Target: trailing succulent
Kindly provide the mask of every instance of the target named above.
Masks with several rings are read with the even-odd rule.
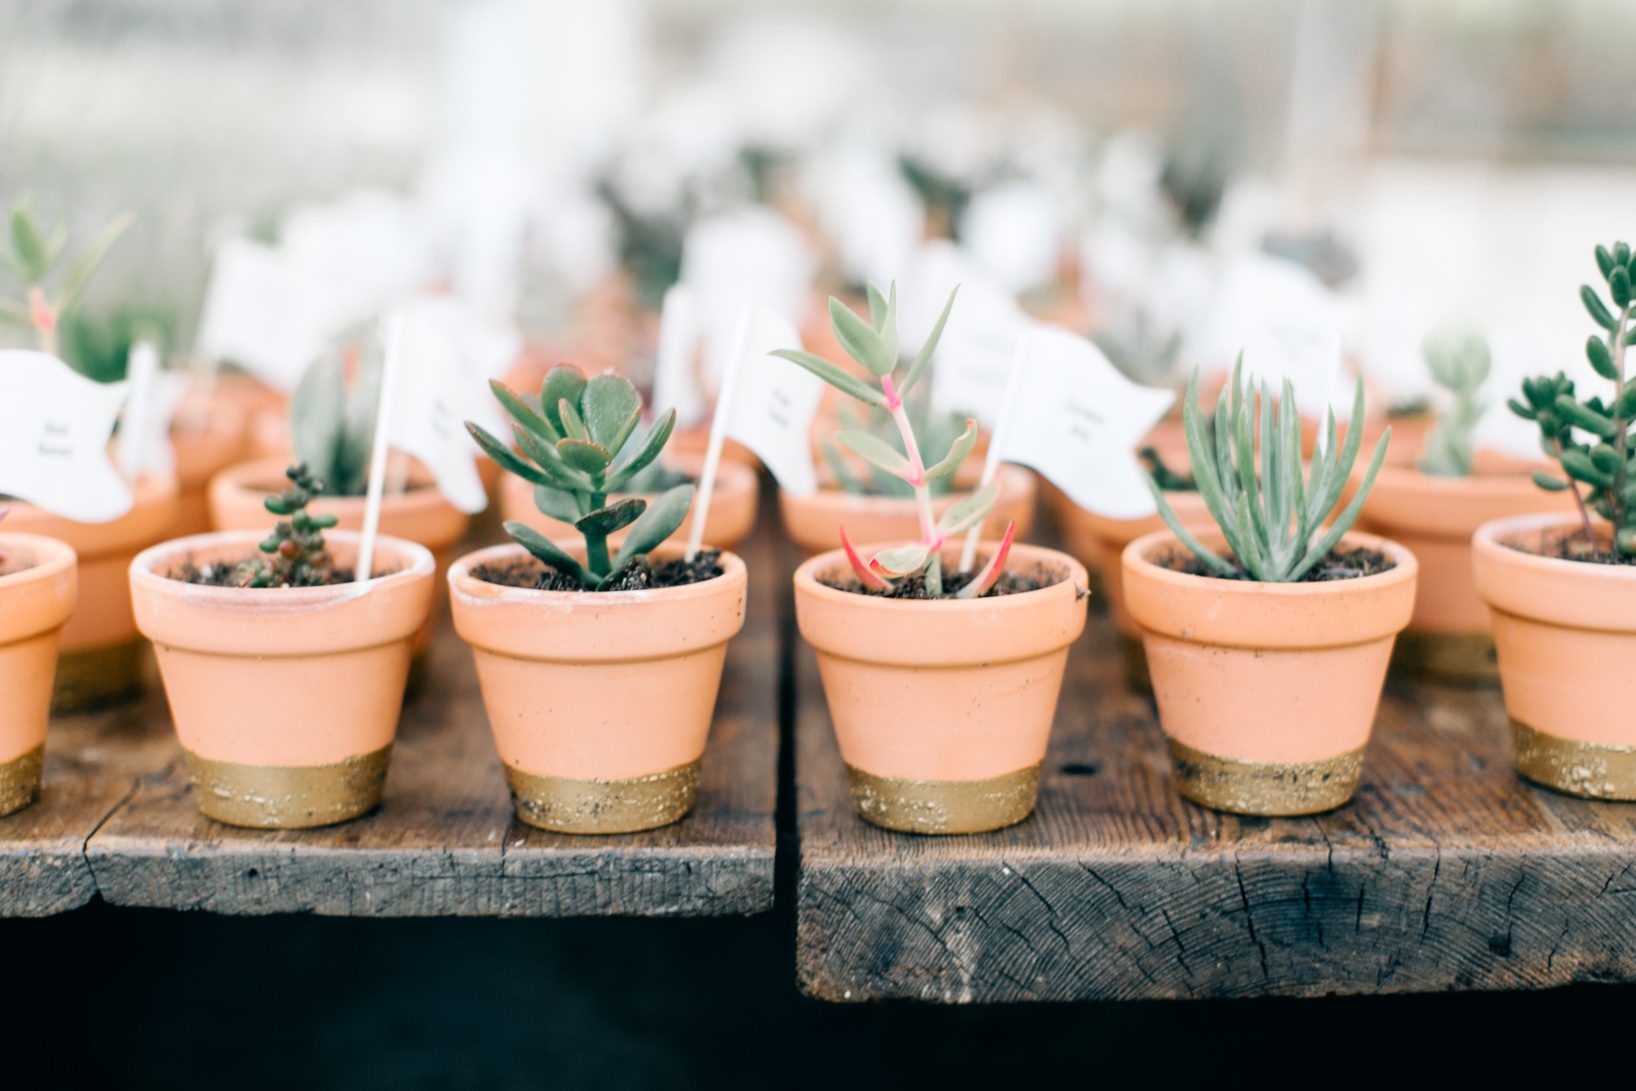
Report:
[[[10,218],[10,246],[0,246],[0,263],[10,270],[23,289],[21,298],[0,298],[0,320],[34,328],[41,351],[58,355],[58,326],[64,314],[69,311],[107,255],[133,222],[133,217],[124,213],[106,225],[65,264],[67,230],[61,223],[48,231],[39,221],[27,197],[14,204]]]
[[[1427,437],[1419,464],[1421,471],[1432,475],[1457,477],[1470,475],[1474,451],[1474,429],[1487,408],[1478,395],[1490,372],[1491,354],[1486,341],[1478,335],[1446,332],[1427,339],[1423,350],[1432,379],[1453,396],[1452,405],[1438,416]]]
[[[1291,383],[1286,379],[1276,400],[1267,381],[1246,392],[1242,384],[1242,358],[1236,363],[1229,388],[1217,400],[1213,430],[1207,426],[1199,400],[1199,373],[1191,377],[1183,407],[1183,420],[1194,482],[1235,560],[1226,559],[1204,545],[1181,523],[1151,475],[1147,479],[1165,524],[1208,570],[1219,576],[1269,582],[1298,582],[1326,557],[1354,522],[1372,488],[1390,439],[1389,427],[1378,444],[1355,497],[1325,530],[1322,522],[1337,506],[1360,448],[1364,413],[1363,385],[1359,379],[1344,445],[1338,443],[1334,412],[1327,412],[1323,448],[1313,455],[1303,480],[1301,423]]]
[[[236,573],[238,586],[250,588],[320,587],[334,581],[334,566],[323,537],[323,531],[336,526],[337,518],[334,514],[315,515],[306,511],[310,502],[326,491],[323,481],[313,475],[305,465],[298,464],[285,470],[291,484],[281,492],[267,497],[264,503],[269,512],[280,517],[273,532],[258,544],[267,559],[258,558],[241,564]]]
[[[693,484],[675,485],[650,501],[637,496],[610,501],[610,495],[622,491],[658,458],[674,427],[675,411],[667,411],[637,439],[643,404],[631,382],[611,373],[588,378],[576,368],[560,365],[547,373],[537,406],[496,380],[490,386],[512,420],[520,455],[474,422],[465,425],[482,450],[508,471],[535,485],[535,503],[543,514],[574,525],[584,537],[586,558],[583,563],[520,521],[506,521],[506,532],[540,561],[592,591],[612,587],[630,566],[647,566],[647,555],[681,526],[693,501]],[[627,534],[615,554],[610,555],[609,536],[623,529]]]
[[[1626,360],[1636,309],[1632,283],[1636,278],[1636,254],[1626,242],[1595,248],[1595,257],[1612,307],[1590,284],[1580,287],[1581,300],[1602,334],[1589,336],[1584,351],[1595,373],[1614,385],[1606,400],[1600,395],[1580,399],[1573,380],[1560,373],[1526,379],[1522,385],[1522,399],[1507,400],[1513,413],[1537,424],[1543,451],[1560,465],[1562,478],[1542,471],[1533,475],[1538,486],[1551,491],[1571,491],[1579,509],[1584,535],[1594,553],[1598,546],[1589,513],[1593,510],[1612,525],[1615,552],[1626,557],[1636,556],[1636,474],[1631,467],[1636,448],[1631,432],[1636,419],[1636,384],[1627,371]]]
[[[370,338],[324,354],[307,370],[290,399],[291,448],[297,461],[311,468],[313,475],[325,483],[328,494],[347,497],[363,496],[367,490],[369,466],[381,377],[380,360],[373,350],[358,349],[355,344],[373,344]]]
[[[862,429],[842,429],[836,437],[841,444],[873,467],[900,480],[912,493],[920,520],[919,539],[879,551],[865,564],[841,526],[840,536],[847,557],[861,584],[870,591],[893,591],[897,581],[921,578],[928,598],[945,597],[941,555],[946,540],[980,525],[995,503],[999,484],[989,483],[949,506],[940,518],[933,516],[932,483],[953,478],[977,440],[976,422],[969,419],[944,456],[928,466],[904,402],[923,375],[933,355],[956,297],[953,291],[927,340],[905,368],[900,361],[895,284],[885,295],[873,283],[867,287],[870,315],[866,321],[833,296],[828,303],[832,329],[847,355],[878,381],[879,388],[818,356],[798,350],[778,350],[773,354],[803,367],[867,408],[886,411],[897,430],[900,447]],[[972,599],[986,593],[999,579],[1015,530],[1009,524],[998,548],[979,571],[951,596]]]

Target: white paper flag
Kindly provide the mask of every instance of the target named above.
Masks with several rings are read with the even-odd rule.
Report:
[[[109,441],[118,414],[129,392],[129,383],[98,384],[74,372],[65,362],[51,355],[31,350],[0,350],[0,491],[73,521],[92,524],[108,522],[130,511],[133,496],[108,456]]]
[[[1141,440],[1164,415],[1176,397],[1171,391],[1142,387],[1125,378],[1092,342],[1067,331],[1037,324],[1028,330],[1019,348],[1015,377],[1005,399],[1004,419],[992,435],[989,460],[1030,466],[1047,476],[1081,508],[1112,518],[1133,519],[1153,514],[1155,507],[1135,452]]]
[[[784,217],[766,208],[755,208],[698,222],[688,234],[684,247],[681,278],[693,295],[705,337],[707,374],[719,382],[724,374],[741,307],[748,305],[761,307],[793,323],[804,317],[818,263],[801,230]]]
[[[678,283],[666,291],[662,303],[651,409],[657,415],[673,408],[677,414],[676,428],[692,428],[704,418],[708,406],[701,392],[697,367],[699,343],[701,338],[700,319],[692,291]]]
[[[195,348],[200,357],[209,361],[232,361],[279,391],[292,392],[307,367],[322,352],[327,337],[335,331],[327,326],[328,310],[320,294],[320,288],[281,252],[252,240],[237,238],[222,242],[215,254]]]
[[[1062,249],[1063,229],[1052,193],[1041,182],[1015,178],[990,188],[974,197],[962,219],[962,240],[975,262],[1012,293],[1021,293],[1047,284],[1055,277]]]
[[[812,457],[811,425],[823,393],[824,382],[798,365],[770,355],[776,349],[801,349],[800,336],[791,322],[762,308],[751,308],[744,323],[742,343],[731,391],[731,399],[724,433],[752,450],[771,471],[783,490],[794,496],[808,496],[818,488]]]
[[[479,387],[464,365],[459,348],[442,327],[421,308],[410,306],[396,312],[403,322],[396,391],[392,400],[389,445],[417,457],[432,473],[441,492],[457,509],[469,514],[483,510],[488,500],[475,464],[475,449],[462,424],[473,416]]]
[[[280,223],[278,252],[314,290],[319,309],[319,325],[327,332],[334,332],[368,319],[425,284],[430,276],[432,251],[428,234],[414,204],[382,191],[358,190],[332,202],[297,205]]]
[[[118,467],[128,481],[145,474],[168,474],[173,470],[175,461],[170,436],[171,423],[189,387],[189,377],[181,373],[161,371],[158,351],[151,342],[139,341],[131,346],[126,375],[131,390],[121,419],[117,445]]]
[[[489,380],[502,376],[518,358],[523,346],[522,337],[515,327],[489,318],[462,297],[451,295],[425,295],[414,298],[403,306],[414,314],[414,321],[424,323],[437,330],[455,346],[466,399],[469,403],[467,419],[474,420],[493,434],[504,434],[509,426],[488,386]]]
[[[929,243],[917,256],[899,286],[901,343],[910,351],[917,351],[928,337],[953,288],[959,285],[959,294],[938,346],[931,372],[933,407],[968,414],[990,429],[994,425],[1018,337],[1031,322],[1012,297],[979,270],[949,242]]]

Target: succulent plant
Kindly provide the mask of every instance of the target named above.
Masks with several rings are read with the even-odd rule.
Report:
[[[327,585],[333,578],[333,562],[324,542],[323,531],[336,525],[337,518],[334,514],[314,515],[306,510],[311,501],[326,491],[323,481],[311,473],[305,465],[297,464],[285,470],[291,484],[281,492],[268,497],[264,502],[268,512],[281,517],[273,532],[259,544],[260,551],[269,557],[264,560],[259,558],[243,563],[237,570],[238,586],[252,588],[309,587]]]
[[[63,268],[60,276],[55,275],[65,256],[67,237],[66,228],[60,224],[48,231],[42,225],[26,196],[13,206],[10,219],[10,246],[0,246],[0,263],[9,268],[24,289],[21,298],[0,299],[0,319],[35,329],[41,351],[58,355],[58,326],[64,314],[69,311],[109,252],[135,219],[124,213],[103,227]],[[48,282],[56,280],[54,289]]]
[[[1324,442],[1303,479],[1301,423],[1291,383],[1286,379],[1276,400],[1270,383],[1264,381],[1245,395],[1241,356],[1234,368],[1230,385],[1217,401],[1213,430],[1207,427],[1199,399],[1199,376],[1196,370],[1189,382],[1183,407],[1183,420],[1194,482],[1235,560],[1226,559],[1201,543],[1180,521],[1151,474],[1147,480],[1165,524],[1208,570],[1222,577],[1237,578],[1246,575],[1259,582],[1298,582],[1329,553],[1354,522],[1372,488],[1389,443],[1390,429],[1381,437],[1355,497],[1326,529],[1323,521],[1338,505],[1361,444],[1364,412],[1363,384],[1359,379],[1344,445],[1339,443],[1333,410],[1326,414]]]
[[[1174,374],[1182,345],[1182,331],[1161,328],[1144,307],[1137,306],[1129,316],[1095,332],[1091,338],[1117,370],[1133,381],[1145,385],[1166,385]]]
[[[1636,253],[1622,240],[1609,247],[1598,245],[1594,253],[1612,308],[1590,284],[1580,287],[1581,300],[1602,334],[1589,336],[1585,348],[1587,359],[1598,375],[1614,385],[1609,397],[1578,398],[1574,382],[1562,373],[1523,380],[1522,399],[1509,399],[1507,404],[1514,413],[1539,425],[1542,450],[1559,463],[1564,477],[1536,471],[1534,481],[1547,490],[1573,492],[1587,541],[1594,552],[1598,545],[1589,514],[1593,509],[1613,526],[1615,550],[1621,555],[1636,555],[1636,476],[1630,463],[1636,452],[1630,431],[1636,416],[1636,384],[1627,373],[1626,356],[1636,304],[1631,281],[1636,280]]]
[[[912,491],[919,517],[919,539],[879,551],[865,564],[841,526],[840,535],[848,560],[865,589],[890,592],[896,581],[921,577],[928,597],[945,597],[941,555],[945,540],[979,526],[995,504],[999,483],[987,484],[949,506],[939,519],[933,514],[931,483],[953,477],[977,441],[976,422],[969,419],[944,456],[928,466],[904,402],[924,374],[939,341],[958,290],[952,291],[929,337],[906,367],[900,365],[896,285],[885,295],[872,283],[867,290],[871,318],[865,320],[832,296],[828,302],[832,329],[846,354],[879,382],[879,389],[820,356],[797,350],[777,350],[773,354],[803,367],[864,406],[886,411],[897,429],[901,448],[861,429],[843,429],[836,435],[839,442],[872,466],[901,480]],[[980,570],[953,594],[957,598],[975,598],[987,592],[999,578],[1014,534],[1014,525],[1008,525],[999,547]]]
[[[1440,476],[1460,477],[1470,475],[1474,451],[1474,429],[1487,408],[1478,395],[1491,370],[1491,354],[1486,341],[1478,335],[1445,331],[1428,338],[1423,349],[1429,371],[1434,381],[1453,395],[1453,404],[1439,414],[1427,437],[1418,465],[1424,473]]]
[[[175,317],[173,312],[160,307],[127,303],[110,309],[94,313],[78,310],[58,316],[59,345],[62,357],[75,371],[97,382],[108,383],[126,378],[131,349],[139,341],[150,341],[157,346],[161,359],[165,358],[167,347],[174,343]]]
[[[914,488],[900,477],[867,463],[865,472],[859,472],[857,461],[847,456],[833,435],[818,440],[819,451],[839,487],[850,495],[909,498],[913,496]],[[968,420],[965,414],[954,412],[933,413],[923,397],[912,404],[906,400],[905,407],[925,460],[934,464],[944,457],[963,433]],[[870,434],[905,455],[902,437],[889,411],[882,407],[849,403],[852,427]],[[952,477],[940,477],[927,483],[933,497],[946,494],[953,486]]]
[[[1138,458],[1148,476],[1162,492],[1191,492],[1197,489],[1196,483],[1190,475],[1171,468],[1156,447],[1146,446],[1138,450]]]
[[[372,347],[373,339],[347,340],[318,359],[303,376],[290,400],[291,447],[296,460],[307,466],[326,486],[327,494],[354,498],[366,494],[375,420],[378,407],[381,372],[379,353]]]
[[[647,565],[647,555],[681,526],[693,501],[694,485],[685,483],[668,489],[651,501],[636,496],[610,501],[610,495],[622,491],[658,458],[674,427],[675,411],[668,411],[637,438],[643,407],[640,395],[628,380],[610,373],[588,378],[577,368],[559,365],[546,374],[537,407],[498,380],[490,385],[512,421],[521,456],[474,422],[465,426],[483,450],[508,471],[536,485],[535,502],[543,514],[574,525],[584,537],[587,561],[582,563],[520,521],[506,521],[506,533],[542,562],[592,591],[611,586],[630,565]],[[610,555],[608,537],[624,529],[627,535],[615,554]]]

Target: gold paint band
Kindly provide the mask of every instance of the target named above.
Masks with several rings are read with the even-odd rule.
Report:
[[[380,800],[392,747],[388,746],[377,751],[329,764],[313,766],[252,765],[210,760],[184,750],[184,754],[198,809],[209,818],[234,826],[264,829],[303,829],[336,824],[356,817],[375,807]]]
[[[1636,748],[1569,740],[1536,729],[1511,719],[1516,771],[1530,781],[1561,792],[1591,799],[1626,801],[1636,800]]]
[[[58,657],[51,706],[52,711],[61,713],[79,711],[132,696],[139,691],[141,683],[141,653],[143,641],[138,637],[121,643],[61,652]]]
[[[611,834],[637,832],[669,825],[685,817],[695,806],[702,758],[692,762],[649,775],[615,780],[582,780],[536,774],[504,766],[519,821],[552,832],[576,834]]]
[[[870,823],[889,830],[921,834],[967,834],[995,830],[1021,822],[1031,814],[1036,804],[1040,768],[1038,764],[995,777],[972,780],[921,780],[880,776],[846,765],[853,802],[859,815]]]
[[[8,815],[22,809],[39,798],[41,775],[44,757],[44,748],[42,744],[16,758],[0,763],[0,816]]]
[[[1298,763],[1250,762],[1208,754],[1171,739],[1169,743],[1177,791],[1187,799],[1215,810],[1238,814],[1265,816],[1286,816],[1316,814],[1342,806],[1353,797],[1361,772],[1364,752],[1362,748],[1330,758]]]
[[[1487,633],[1420,632],[1408,630],[1399,634],[1394,650],[1393,661],[1396,667],[1438,680],[1460,683],[1492,683],[1498,681],[1499,673],[1493,637]]]

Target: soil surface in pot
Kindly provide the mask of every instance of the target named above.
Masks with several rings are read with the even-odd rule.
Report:
[[[197,585],[220,587],[246,587],[241,567],[250,562],[248,558],[243,561],[232,563],[210,563],[200,566],[189,561],[169,569],[165,574],[166,578]],[[351,566],[328,569],[316,578],[288,587],[320,587],[341,585],[354,582],[355,574]],[[376,576],[385,576],[394,573],[395,569],[376,572]]]
[[[1333,550],[1301,578],[1298,583],[1327,582],[1367,577],[1391,570],[1396,564],[1381,551],[1361,547],[1347,550]],[[1191,553],[1177,550],[1159,559],[1158,563],[1163,567],[1190,575],[1233,580],[1254,581],[1248,572],[1240,568],[1237,575],[1225,576],[1207,567]]]
[[[1197,486],[1191,475],[1173,468],[1166,464],[1157,448],[1151,446],[1142,448],[1137,454],[1145,470],[1163,492],[1197,492]]]
[[[1532,542],[1516,537],[1501,543],[1512,549],[1548,558],[1596,564],[1623,566],[1636,565],[1636,555],[1626,554],[1607,548],[1601,543],[1594,549],[1586,542],[1583,530],[1565,530],[1555,528],[1541,532]]]
[[[924,600],[931,599],[922,574],[896,581],[890,591],[867,588],[855,578],[841,580],[820,578],[819,582],[825,586],[850,593],[892,599]],[[1038,590],[1062,582],[1062,575],[1040,567],[1030,574],[1007,570],[981,598],[992,598]],[[947,573],[943,575],[943,597],[949,597],[970,582],[976,573]]]
[[[668,588],[703,582],[722,576],[725,572],[720,563],[720,550],[702,550],[691,560],[677,559],[650,566],[641,561],[632,561],[623,568],[614,582],[605,588],[587,590],[573,577],[562,573],[534,559],[512,561],[504,564],[485,564],[472,569],[471,575],[480,580],[504,586],[547,591],[578,591],[590,593]]]

